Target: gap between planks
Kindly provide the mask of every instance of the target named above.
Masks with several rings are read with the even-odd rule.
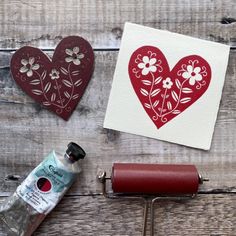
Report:
[[[118,51],[121,49],[118,47],[114,48],[93,48],[93,51],[97,52],[104,51]],[[13,53],[20,48],[0,48],[0,52],[10,52],[10,53],[12,52]],[[55,47],[51,48],[45,48],[37,47],[41,50],[45,52],[53,52],[55,49]],[[236,46],[233,46],[227,45],[230,46],[230,50],[236,50]]]

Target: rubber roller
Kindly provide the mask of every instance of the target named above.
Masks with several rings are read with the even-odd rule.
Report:
[[[147,164],[125,163],[115,163],[113,165],[111,178],[112,188],[114,193],[131,194],[149,194],[164,195],[197,194],[199,185],[201,182],[201,178],[195,166],[193,165],[181,165],[159,164]]]
[[[142,236],[146,236],[149,204],[150,202],[150,235],[154,236],[154,205],[156,201],[165,200],[173,200],[175,201],[194,198],[197,194],[199,185],[208,180],[201,177],[194,165],[187,165],[155,164],[120,163],[114,163],[112,170],[111,177],[106,177],[106,171],[101,171],[97,176],[98,180],[102,183],[103,188],[102,191],[104,196],[111,199],[121,198],[134,199],[143,199],[145,203],[143,217]],[[106,180],[111,180],[113,192],[107,191],[106,188]]]

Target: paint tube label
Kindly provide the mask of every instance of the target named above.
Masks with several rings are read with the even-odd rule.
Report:
[[[76,178],[76,174],[71,172],[57,159],[54,151],[52,151],[41,164],[38,165],[29,175],[17,189],[16,192],[21,198],[31,206],[38,212],[46,215],[53,209],[60,200]]]

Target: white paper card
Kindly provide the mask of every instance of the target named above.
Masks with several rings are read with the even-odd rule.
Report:
[[[230,47],[222,44],[207,41],[161,30],[151,28],[126,22],[119,53],[104,123],[104,128],[112,129],[145,136],[206,150],[210,149],[211,142],[222,92],[228,60]]]

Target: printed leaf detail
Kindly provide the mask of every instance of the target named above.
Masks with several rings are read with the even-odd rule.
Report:
[[[154,109],[159,103],[159,100],[156,100],[153,105]]]
[[[161,82],[162,78],[160,75],[159,77],[155,79],[154,83],[155,85]]]
[[[167,105],[168,110],[171,110],[172,109],[172,105],[170,101],[169,102],[168,100]]]
[[[147,103],[144,103],[144,105],[145,107],[150,109],[151,107],[151,105]]]
[[[145,85],[151,85],[151,82],[148,80],[142,80],[142,83]]]
[[[160,49],[151,45],[144,45],[134,50],[130,58],[128,69],[129,77],[135,92],[141,104],[151,120],[158,129],[183,112],[202,96],[208,88],[211,78],[211,68],[207,61],[199,55],[192,55],[181,58],[173,68],[168,64],[168,60]],[[178,119],[175,121],[179,122]]]
[[[68,87],[72,87],[72,83],[70,81],[63,79],[62,81],[64,85],[66,85]]]
[[[175,82],[178,89],[180,89],[181,88],[181,84],[179,80],[177,79],[175,79]]]
[[[156,89],[152,91],[151,96],[152,97],[156,96],[161,90],[160,89]]]
[[[178,114],[182,112],[179,110],[175,110],[171,112],[174,114]]]
[[[148,96],[148,91],[142,88],[141,88],[140,92],[145,96]]]
[[[171,91],[172,98],[177,102],[178,101],[178,97],[177,93],[173,90],[174,91]]]
[[[36,85],[40,84],[40,80],[39,79],[35,79],[31,81],[30,84],[32,85]]]
[[[180,103],[186,103],[190,101],[192,99],[189,97],[185,97],[187,98],[182,98],[180,101]]]
[[[68,75],[70,73],[63,67],[60,68],[61,71],[64,75]]]
[[[192,89],[185,87],[186,88],[182,88],[182,92],[185,93],[192,93],[194,91]]]
[[[40,90],[33,89],[32,92],[33,94],[37,95],[41,95],[43,92]]]

